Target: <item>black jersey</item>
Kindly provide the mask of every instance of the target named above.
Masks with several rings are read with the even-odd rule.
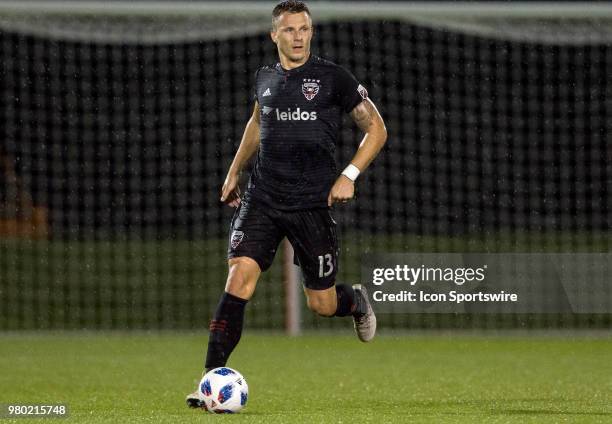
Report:
[[[255,90],[255,100],[260,104],[260,144],[254,169],[251,175],[245,199],[259,201],[275,208],[290,210],[326,207],[328,194],[338,174],[334,158],[336,141],[338,137],[342,121],[342,114],[350,111],[367,97],[367,92],[347,70],[329,61],[311,55],[307,62],[299,67],[285,71],[280,64],[260,68],[256,73]]]

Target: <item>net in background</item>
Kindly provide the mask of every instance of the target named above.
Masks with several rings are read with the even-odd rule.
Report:
[[[51,21],[47,34],[5,26],[1,33],[2,145],[15,170],[21,192],[30,194],[33,204],[48,211],[48,233],[42,241],[32,237],[4,237],[0,242],[0,328],[205,328],[225,281],[226,234],[232,212],[218,203],[218,192],[251,110],[250,96],[254,71],[264,63],[276,63],[275,52],[265,33],[224,34],[219,40],[204,36],[163,38],[158,30],[174,26],[160,16],[146,19],[131,17],[104,19],[69,17],[75,28],[122,26],[132,37],[103,36],[106,32],[73,31],[69,37]],[[505,36],[419,22],[359,19],[318,24],[312,51],[348,67],[367,88],[384,115],[390,136],[384,152],[359,181],[357,202],[336,212],[342,236],[341,280],[352,283],[359,279],[359,259],[362,252],[568,251],[610,251],[611,142],[610,73],[612,50],[605,38],[550,37],[566,23],[548,20],[546,38]],[[381,318],[381,325],[391,328],[608,327],[609,316],[547,316],[392,315]],[[247,325],[260,328],[280,328],[283,321],[281,276],[278,263],[262,280],[248,309]],[[347,163],[361,138],[347,120],[338,149],[338,163]],[[305,328],[349,326],[351,322],[318,318],[303,312]],[[599,21],[585,20],[582,27],[603,37]]]

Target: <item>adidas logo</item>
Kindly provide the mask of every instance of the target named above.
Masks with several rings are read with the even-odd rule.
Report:
[[[263,94],[263,97],[270,96],[271,94],[270,90],[268,87]]]

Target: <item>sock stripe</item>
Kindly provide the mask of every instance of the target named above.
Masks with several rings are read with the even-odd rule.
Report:
[[[209,330],[212,331],[218,330],[222,331],[226,329],[227,329],[227,324],[228,324],[226,320],[211,320],[209,326]]]

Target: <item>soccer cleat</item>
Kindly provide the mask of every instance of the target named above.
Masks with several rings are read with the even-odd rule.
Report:
[[[376,317],[368,299],[366,288],[359,284],[355,284],[353,288],[356,294],[360,298],[357,305],[362,306],[358,309],[363,310],[365,306],[365,313],[353,315],[354,327],[358,337],[363,342],[368,342],[374,338],[376,331]]]
[[[196,408],[203,409],[207,411],[208,410],[204,401],[204,399],[202,394],[198,388],[196,391],[186,396],[186,402],[189,408]]]

